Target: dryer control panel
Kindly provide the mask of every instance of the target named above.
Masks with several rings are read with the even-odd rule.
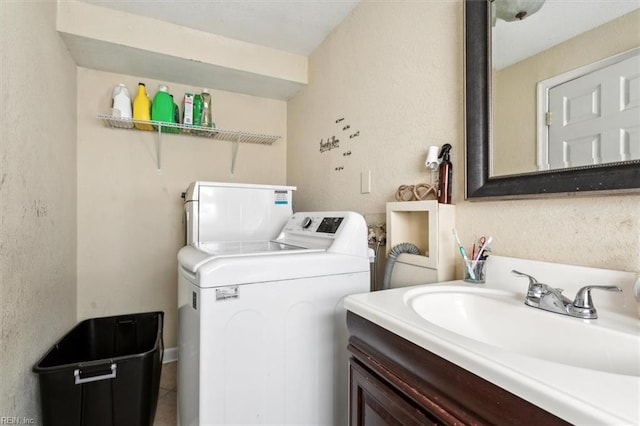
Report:
[[[303,229],[310,229],[313,225],[317,225],[315,228],[315,232],[325,233],[330,234],[335,234],[339,228],[343,220],[343,217],[332,217],[314,218],[307,216],[303,221],[302,225]]]
[[[322,220],[316,231],[317,232],[327,233],[331,234],[335,234],[339,228],[343,220],[343,217],[326,217],[322,219]]]
[[[345,218],[344,216],[335,215],[319,216],[317,214],[307,213],[297,213],[290,218],[282,232],[291,233],[301,233],[307,235],[315,233],[324,234],[327,236],[334,236],[338,231]]]
[[[290,217],[276,241],[307,248],[324,249],[331,252],[361,256],[368,258],[367,231],[366,223],[361,215],[355,212],[333,211],[326,212],[299,212]]]

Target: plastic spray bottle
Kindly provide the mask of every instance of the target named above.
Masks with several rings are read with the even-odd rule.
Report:
[[[451,204],[452,199],[451,195],[452,191],[452,174],[453,168],[450,159],[450,152],[453,147],[449,144],[444,144],[442,147],[438,158],[442,160],[439,166],[439,180],[438,203]]]

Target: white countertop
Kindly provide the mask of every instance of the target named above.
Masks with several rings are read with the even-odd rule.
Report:
[[[494,256],[487,265],[487,284],[466,284],[462,281],[415,286],[350,296],[345,299],[345,308],[435,354],[574,424],[640,424],[640,377],[584,368],[537,358],[472,339],[438,326],[424,319],[411,308],[409,301],[427,288],[445,287],[498,289],[515,293],[524,300],[527,281],[508,274],[513,268],[534,275],[540,281],[564,289],[570,299],[580,287],[588,284],[617,285],[623,288],[624,296],[615,297],[602,292],[594,293],[593,297],[599,313],[597,327],[611,327],[626,334],[639,336],[640,322],[636,316],[636,307],[631,290],[633,273],[561,265]],[[559,316],[562,320],[583,321],[578,319]],[[558,316],[550,312],[538,311],[545,315]],[[640,354],[640,337],[638,337],[638,354]],[[486,315],[496,315],[494,311]],[[578,352],[580,342],[576,342]]]

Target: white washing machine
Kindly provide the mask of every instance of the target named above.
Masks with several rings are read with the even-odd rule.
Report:
[[[184,247],[179,253],[179,307],[178,419],[180,425],[348,425],[348,372],[346,314],[341,302],[347,295],[369,291],[369,263],[366,223],[361,215],[351,212],[295,213],[288,221],[277,238],[269,241],[201,242]]]

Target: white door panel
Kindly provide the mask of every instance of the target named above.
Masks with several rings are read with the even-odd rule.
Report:
[[[621,102],[620,106],[622,111],[626,110],[640,107],[640,75],[636,74],[637,75],[631,76],[621,77],[620,86],[621,84]],[[636,63],[636,72],[637,70],[638,65]]]
[[[563,119],[562,123],[563,127],[575,125],[596,120],[601,117],[601,85],[596,85],[598,86],[585,88],[579,87],[571,92],[567,89],[561,99],[562,105],[562,109],[561,113]],[[559,88],[555,88],[550,92],[554,95]],[[557,102],[555,98],[551,100]]]
[[[627,160],[636,159],[640,158],[640,127],[636,127],[627,129],[621,129],[619,133],[620,140],[623,147],[623,151],[629,153],[627,158],[624,159]]]
[[[596,70],[548,89],[548,96],[550,119],[548,123],[548,165],[550,169],[583,166],[605,163],[640,159],[640,56],[636,55],[629,58]]]

